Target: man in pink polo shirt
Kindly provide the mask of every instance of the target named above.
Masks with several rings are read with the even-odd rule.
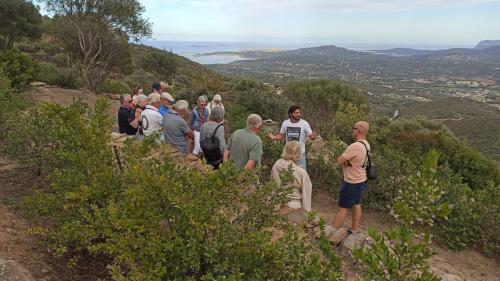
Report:
[[[361,202],[363,190],[367,188],[367,178],[366,169],[367,153],[370,149],[370,145],[366,139],[369,129],[369,124],[365,121],[357,121],[353,128],[353,135],[356,141],[350,145],[336,161],[337,165],[341,166],[343,170],[343,179],[339,195],[339,210],[333,222],[333,226],[338,229],[341,227],[345,219],[348,209],[352,208],[352,228],[348,230],[348,234],[359,231],[362,211],[361,206]]]

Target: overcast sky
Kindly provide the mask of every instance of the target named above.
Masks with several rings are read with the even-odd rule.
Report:
[[[153,24],[153,38],[159,40],[266,42],[264,41],[299,43],[340,43],[417,44],[475,45],[478,41],[488,39],[500,39],[500,0],[140,0],[146,9],[145,15]]]

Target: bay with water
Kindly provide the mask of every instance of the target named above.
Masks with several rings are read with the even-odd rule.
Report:
[[[236,54],[212,54],[218,52],[236,52],[261,50],[289,50],[326,45],[332,45],[358,51],[373,50],[378,50],[396,48],[409,48],[431,50],[446,49],[450,48],[463,47],[469,48],[470,46],[439,45],[433,44],[376,44],[354,43],[287,43],[265,42],[217,42],[183,41],[144,40],[143,44],[173,52],[201,64],[224,64],[239,60],[249,59]]]

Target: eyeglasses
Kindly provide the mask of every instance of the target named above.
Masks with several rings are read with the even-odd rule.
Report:
[[[359,128],[354,127],[351,129],[355,130],[359,130]]]

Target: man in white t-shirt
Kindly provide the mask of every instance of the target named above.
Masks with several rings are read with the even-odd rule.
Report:
[[[142,122],[143,134],[147,137],[155,132],[159,132],[159,141],[163,140],[162,127],[162,121],[163,117],[158,111],[161,105],[160,100],[160,94],[156,93],[153,93],[148,96],[149,103],[142,112],[141,117]]]
[[[317,136],[316,132],[313,132],[309,124],[306,120],[301,119],[301,110],[299,106],[295,105],[289,108],[288,113],[289,119],[283,121],[280,131],[277,135],[273,135],[270,131],[267,135],[268,138],[272,140],[281,140],[285,139],[286,142],[295,140],[299,142],[301,147],[301,158],[299,163],[306,171],[307,167],[307,164],[305,152],[305,140],[307,136],[310,140],[314,140]]]

